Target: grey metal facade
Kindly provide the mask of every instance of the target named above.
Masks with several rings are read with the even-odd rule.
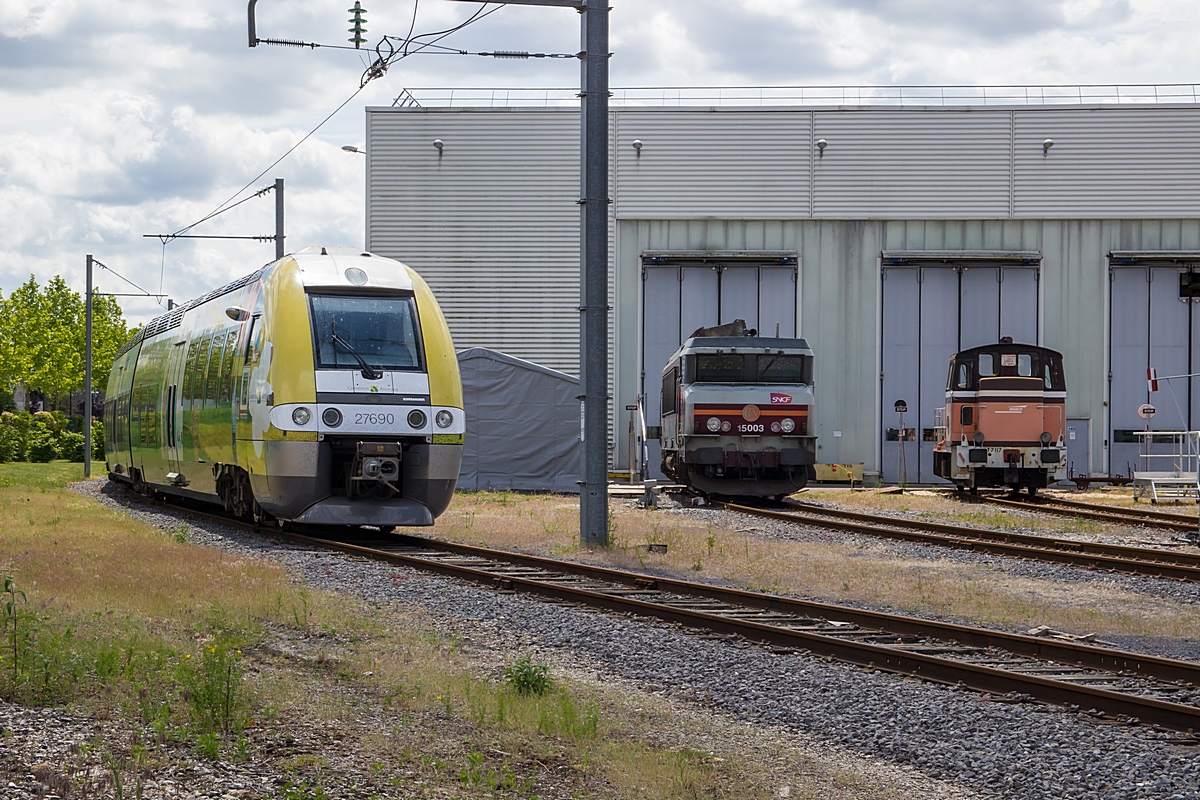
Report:
[[[645,323],[666,325],[656,292],[647,293],[647,253],[795,253],[797,325],[817,353],[815,426],[823,462],[865,462],[868,472],[889,474],[885,429],[896,424],[884,407],[890,375],[884,354],[915,346],[920,366],[902,365],[897,381],[912,380],[912,390],[935,395],[952,340],[964,347],[1010,317],[1019,331],[1065,354],[1069,387],[1067,413],[1090,438],[1077,472],[1125,471],[1109,440],[1143,386],[1146,362],[1176,363],[1193,333],[1191,307],[1160,287],[1176,279],[1161,271],[1157,297],[1146,288],[1128,308],[1119,294],[1133,269],[1147,287],[1150,266],[1109,265],[1114,252],[1200,253],[1200,106],[1082,107],[1071,108],[845,109],[619,109],[612,112],[614,245],[612,252],[614,464],[625,465],[626,405],[658,394],[658,365],[645,363]],[[574,109],[405,109],[368,109],[367,245],[418,268],[439,295],[459,347],[489,346],[572,373],[578,370],[578,112]],[[932,252],[924,262],[884,263],[891,252]],[[1154,265],[1155,270],[1187,270],[1186,260]],[[915,297],[902,301],[904,281],[917,282]]]

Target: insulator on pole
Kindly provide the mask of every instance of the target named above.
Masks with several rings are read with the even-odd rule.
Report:
[[[363,35],[368,31],[365,27],[366,20],[365,16],[366,10],[362,8],[359,0],[356,0],[353,8],[348,9],[349,13],[353,14],[352,18],[347,21],[354,26],[347,30],[354,35],[348,41],[354,44],[356,49],[360,49],[362,44],[367,42]]]

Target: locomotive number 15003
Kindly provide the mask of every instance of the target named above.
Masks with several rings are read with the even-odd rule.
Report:
[[[738,433],[763,433],[766,427],[762,424],[756,424],[742,423],[737,426]]]

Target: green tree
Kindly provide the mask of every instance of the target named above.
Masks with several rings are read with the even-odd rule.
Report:
[[[11,387],[23,381],[29,389],[40,392],[56,402],[72,391],[83,387],[85,347],[85,308],[83,298],[59,276],[52,277],[42,288],[32,275],[29,280],[0,301],[0,384]],[[93,298],[93,388],[104,389],[115,352],[130,334],[115,298],[98,296]]]

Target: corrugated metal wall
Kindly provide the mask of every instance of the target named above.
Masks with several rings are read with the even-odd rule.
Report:
[[[1108,468],[1108,252],[1115,250],[1200,248],[1200,107],[1060,110],[888,111],[686,112],[628,109],[613,111],[614,183],[613,319],[615,464],[624,465],[628,411],[641,387],[642,253],[647,250],[795,251],[801,264],[800,331],[816,348],[818,405],[814,417],[823,461],[864,461],[869,471],[880,467],[879,258],[883,250],[1023,250],[1042,252],[1042,343],[1067,355],[1069,418],[1090,421],[1091,472]],[[578,114],[572,110],[505,110],[416,109],[369,112],[368,246],[419,268],[439,294],[458,344],[493,347],[576,374],[578,355]],[[825,158],[805,161],[817,136],[829,141]],[[754,153],[775,153],[782,182]],[[630,143],[635,137],[645,144],[639,164]],[[671,133],[673,119],[698,129]],[[446,142],[440,161],[431,143],[435,137]],[[1044,158],[1041,143],[1047,137],[1056,144]],[[806,162],[817,181],[805,183]],[[914,158],[925,167],[906,173]]]
[[[367,113],[367,248],[412,265],[435,289],[459,348],[484,346],[578,375],[579,297],[579,114],[564,112],[455,110],[451,113]],[[441,152],[434,147],[435,138],[444,142]]]
[[[1200,215],[1200,111],[1194,108],[1114,108],[1090,110],[1024,110],[1015,113],[1015,216],[1069,218],[1194,217]],[[1042,145],[1047,138],[1055,143],[1047,152]]]
[[[827,146],[814,162],[813,216],[820,218],[981,218],[1010,216],[1011,111],[886,111],[848,112],[815,112],[814,137],[826,140]]]
[[[614,164],[616,179],[615,211],[618,218],[643,218],[659,216],[667,208],[677,218],[727,217],[730,208],[737,208],[740,216],[765,219],[790,219],[809,215],[810,152],[808,147],[810,115],[791,112],[750,111],[740,112],[679,110],[634,113],[615,112],[616,147]],[[642,144],[640,151],[632,146],[635,140]]]

